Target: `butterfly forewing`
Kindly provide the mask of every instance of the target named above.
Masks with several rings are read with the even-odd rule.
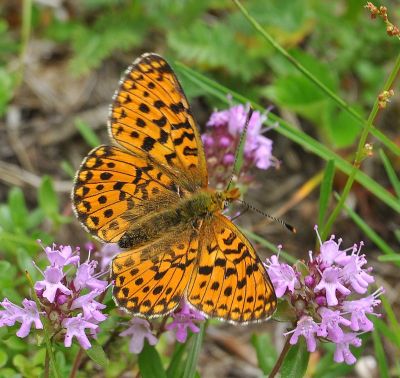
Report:
[[[208,181],[205,158],[199,132],[190,110],[188,102],[176,77],[168,63],[161,57],[155,54],[145,54],[136,61],[127,71],[114,97],[114,102],[111,107],[110,128],[112,136],[119,144],[135,154],[142,156],[148,155],[186,178],[185,184],[193,190],[198,186],[206,187]]]
[[[100,146],[90,152],[77,173],[73,194],[73,205],[78,218],[93,235],[106,242],[117,242],[130,226],[128,219],[123,217],[128,211],[138,217],[146,215],[149,207],[143,205],[154,199],[167,196],[171,198],[171,202],[178,200],[177,188],[171,178],[152,163],[141,157],[135,156],[113,146]]]

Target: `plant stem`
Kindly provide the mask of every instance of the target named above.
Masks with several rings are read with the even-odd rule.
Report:
[[[281,46],[275,41],[272,37],[248,12],[242,5],[239,0],[232,0],[236,5],[244,16],[254,28],[254,29],[258,31],[271,46],[294,66],[311,81],[324,92],[342,108],[362,125],[366,127],[367,123],[364,118],[342,99],[331,90],[298,61],[293,57]],[[400,148],[387,137],[377,129],[373,129],[371,133],[384,144],[394,153],[400,157]]]
[[[84,348],[80,347],[75,357],[72,369],[70,373],[69,378],[75,378],[79,368],[83,353],[83,349]]]
[[[21,37],[20,60],[19,64],[19,68],[16,79],[16,88],[21,84],[23,76],[25,66],[25,62],[26,52],[31,32],[32,7],[32,0],[23,0],[22,9]]]
[[[43,323],[45,341],[46,345],[46,351],[48,355],[50,361],[50,365],[52,369],[54,376],[54,377],[59,378],[59,375],[57,370],[56,367],[54,355],[52,348],[52,345],[49,334],[49,330],[48,319],[44,316],[39,314],[42,325]],[[34,288],[34,284],[30,275],[27,270],[26,272],[25,270],[25,274],[30,285],[32,290],[32,295],[33,297],[40,314],[41,304]]]
[[[378,97],[377,97],[369,116],[366,124],[361,134],[354,160],[353,167],[347,179],[344,189],[336,206],[325,225],[321,233],[322,240],[325,240],[334,222],[341,211],[347,198],[355,179],[357,173],[364,157],[364,150],[366,141],[373,126],[373,122],[379,110],[378,101]],[[395,64],[384,86],[383,91],[390,89],[400,70],[400,54],[396,60]]]
[[[270,374],[269,373],[269,378],[274,378],[279,371],[284,360],[291,346],[289,342],[290,338],[291,337],[287,337],[283,348],[280,355],[279,355],[278,359],[273,368]]]

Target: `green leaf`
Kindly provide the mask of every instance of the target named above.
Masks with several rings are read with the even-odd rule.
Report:
[[[385,168],[386,172],[387,175],[393,187],[398,198],[400,199],[400,181],[396,174],[396,173],[390,161],[382,149],[380,149],[379,152],[380,156]]]
[[[304,338],[300,338],[297,344],[291,346],[284,360],[280,370],[281,376],[287,378],[302,378],[304,375],[307,369],[310,354],[307,350],[306,345]]]
[[[89,358],[102,367],[105,368],[107,367],[109,362],[107,357],[102,346],[95,340],[92,340],[91,343],[92,344],[91,348],[85,350]]]
[[[145,341],[142,352],[139,354],[138,359],[139,367],[142,378],[167,378],[166,372],[163,367],[161,359],[155,347],[150,345]]]
[[[380,372],[379,376],[383,378],[388,378],[391,376],[389,372],[388,362],[386,358],[384,349],[377,330],[375,328],[372,333],[372,336],[374,343],[375,356],[377,360],[378,364],[379,372]]]
[[[191,341],[191,348],[189,348],[188,355],[185,366],[183,377],[188,378],[195,377],[197,368],[197,364],[199,356],[204,335],[205,332],[206,322],[203,322],[200,326],[200,332],[192,336]]]
[[[336,148],[343,148],[351,146],[355,141],[360,132],[359,122],[347,112],[337,108],[336,106],[329,106],[326,113],[326,117],[323,117],[324,122],[324,126],[327,132],[329,138],[332,142]]]
[[[58,198],[53,185],[52,179],[48,176],[44,176],[40,185],[38,195],[38,200],[40,207],[46,215],[53,219],[57,218],[59,209],[59,203]]]
[[[333,180],[335,172],[335,167],[334,160],[329,160],[327,163],[321,185],[320,192],[319,204],[318,223],[319,227],[322,227],[328,207],[330,198],[331,196]]]
[[[65,160],[64,159],[61,163],[61,167],[64,172],[71,178],[73,179],[75,176],[75,170],[71,164],[71,163]]]
[[[79,119],[75,119],[75,126],[82,136],[83,138],[89,146],[93,148],[98,146],[102,143],[98,137],[94,131],[93,131],[88,124]]]
[[[8,359],[8,355],[7,354],[4,350],[0,350],[0,368],[4,367],[6,364]]]
[[[273,343],[269,334],[264,333],[262,334],[253,334],[251,338],[251,342],[256,351],[258,362],[259,367],[265,375],[269,374],[273,367],[277,357],[276,354],[277,354]]]
[[[166,372],[168,378],[174,378],[181,377],[183,376],[184,366],[184,362],[183,357],[185,353],[187,344],[188,344],[188,340],[186,343],[175,343],[175,345],[174,352],[169,365]],[[190,338],[193,335],[189,335]]]
[[[28,211],[26,205],[24,195],[21,189],[14,186],[10,191],[8,197],[8,203],[10,210],[12,219],[14,226],[19,228],[25,231],[26,225],[26,220],[28,215]]]

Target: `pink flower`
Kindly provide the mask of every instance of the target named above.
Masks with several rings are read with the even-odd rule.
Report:
[[[117,254],[121,253],[121,249],[119,247],[117,243],[105,243],[102,247],[98,254],[101,258],[100,263],[100,271],[104,271],[108,269],[112,260]]]
[[[80,345],[85,349],[90,349],[91,345],[87,336],[85,333],[85,329],[94,330],[98,329],[98,325],[92,323],[87,321],[82,318],[82,314],[79,314],[75,317],[63,319],[62,326],[66,329],[66,333],[65,337],[64,342],[65,347],[69,347],[72,345],[72,341],[73,337],[76,337]]]
[[[316,341],[315,336],[319,329],[318,325],[311,316],[303,316],[298,322],[296,328],[291,331],[284,334],[285,336],[291,334],[290,342],[291,346],[297,343],[300,336],[302,336],[306,339],[307,349],[310,352],[314,352],[316,349]]]
[[[343,335],[343,331],[339,325],[350,326],[351,322],[340,315],[340,311],[334,311],[324,307],[321,307],[318,311],[321,316],[321,323],[318,330],[317,334],[318,336],[327,337],[332,341],[335,342],[342,339]]]
[[[373,313],[373,307],[377,306],[381,301],[376,298],[383,293],[383,288],[379,288],[376,292],[372,294],[367,297],[356,300],[343,302],[343,310],[351,313],[351,326],[350,328],[354,331],[371,331],[373,328],[373,324],[366,316],[366,314],[370,314],[378,316],[381,315]]]
[[[152,333],[150,329],[150,323],[146,319],[138,318],[134,318],[129,321],[130,326],[125,330],[118,335],[123,336],[131,336],[131,339],[129,349],[131,353],[138,354],[142,351],[144,344],[144,340],[147,339],[150,345],[155,345],[158,340]]]
[[[94,274],[97,262],[93,260],[92,261],[84,263],[79,266],[77,270],[75,279],[73,280],[74,286],[77,290],[83,289],[84,288],[88,288],[92,290],[98,290],[103,291],[107,285],[107,281],[97,279]]]
[[[279,298],[285,295],[286,291],[294,293],[295,287],[299,285],[298,279],[296,274],[293,268],[287,264],[283,263],[279,263],[277,255],[272,255],[270,259],[271,260],[267,260],[267,271],[269,275],[277,296]]]
[[[55,243],[52,247],[46,247],[45,250],[46,255],[52,266],[62,267],[69,264],[74,264],[74,265],[78,264],[79,260],[79,255],[73,255],[71,246],[59,246],[59,248],[57,251]]]
[[[68,295],[71,294],[71,290],[66,287],[61,281],[64,277],[62,270],[58,267],[47,267],[44,272],[44,276],[45,280],[39,281],[34,285],[35,290],[39,291],[44,289],[42,296],[47,299],[51,303],[53,303],[56,295],[57,291],[58,290],[63,293]]]
[[[176,311],[172,314],[173,320],[171,323],[166,326],[166,330],[176,330],[176,341],[183,343],[187,340],[188,329],[190,329],[193,333],[197,333],[201,330],[193,323],[196,321],[203,321],[205,318],[201,313],[196,310],[191,308],[186,301],[182,301],[180,309]]]
[[[94,298],[98,296],[101,292],[96,290],[77,298],[72,302],[71,309],[75,309],[82,308],[85,320],[90,321],[95,323],[104,321],[108,317],[100,311],[98,311],[106,308],[106,306],[94,300]]]
[[[35,302],[27,299],[24,299],[22,303],[23,308],[16,305],[11,302],[6,298],[0,303],[5,309],[5,311],[0,311],[0,327],[5,326],[12,326],[17,322],[21,323],[21,328],[17,331],[16,335],[21,338],[25,337],[29,334],[32,324],[37,329],[43,329],[43,325],[40,319],[39,312]]]
[[[322,274],[322,278],[318,285],[315,287],[314,291],[317,292],[322,290],[326,290],[326,296],[327,302],[329,306],[333,306],[338,304],[338,300],[336,296],[336,291],[338,291],[344,295],[348,295],[352,292],[344,286],[340,281],[340,269],[334,267],[326,268]]]
[[[350,350],[350,345],[357,346],[355,347],[360,347],[362,343],[360,337],[359,339],[355,333],[345,333],[342,338],[336,345],[336,349],[334,355],[334,361],[339,363],[344,362],[349,365],[356,363],[356,359]]]

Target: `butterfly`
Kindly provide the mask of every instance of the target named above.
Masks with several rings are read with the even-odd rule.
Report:
[[[181,86],[169,64],[159,54],[147,53],[137,59],[126,71],[121,80],[110,107],[109,132],[113,145],[102,145],[92,150],[83,161],[76,175],[72,194],[73,206],[76,215],[87,231],[103,242],[116,243],[124,250],[112,260],[113,296],[116,304],[136,316],[152,318],[169,314],[184,300],[205,315],[234,323],[245,323],[264,320],[270,317],[276,308],[276,295],[265,268],[248,239],[223,213],[226,205],[240,196],[238,188],[218,192],[208,186],[207,165],[200,134]]]

